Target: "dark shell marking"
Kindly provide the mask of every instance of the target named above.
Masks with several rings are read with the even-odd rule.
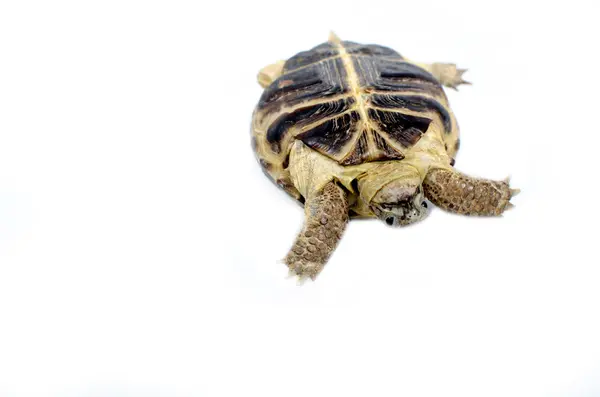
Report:
[[[370,103],[376,107],[387,109],[406,109],[421,112],[437,112],[441,118],[444,125],[445,133],[451,133],[452,127],[450,115],[445,107],[437,100],[416,95],[387,95],[373,94],[370,98]]]
[[[446,97],[440,84],[429,72],[411,63],[405,62],[401,55],[389,48],[377,45],[364,45],[347,41],[339,43],[324,43],[310,50],[299,53],[288,60],[283,67],[283,74],[265,89],[257,108],[258,121],[269,120],[266,130],[266,139],[272,151],[282,155],[287,148],[283,145],[289,135],[301,140],[308,146],[335,159],[344,165],[353,165],[368,161],[404,158],[402,150],[416,144],[427,131],[434,117],[438,116],[447,134],[452,133],[452,117],[446,107]]]
[[[409,147],[415,144],[420,139],[422,134],[428,129],[431,120],[426,118],[408,115],[396,112],[387,112],[383,110],[375,109],[369,109],[369,117],[376,122],[380,129],[386,133],[391,138],[399,142],[405,147]]]
[[[301,52],[286,61],[284,68],[284,73],[287,73],[296,69],[319,62],[325,59],[339,56],[339,52],[331,43],[327,42],[319,45],[310,50]]]
[[[320,124],[309,130],[297,136],[300,139],[308,146],[320,151],[332,154],[337,154],[349,140],[353,137],[354,127],[357,121],[360,117],[357,112],[353,111]]]
[[[399,53],[392,49],[384,46],[371,44],[366,45],[349,41],[344,41],[343,44],[349,54],[354,55],[361,55],[374,56],[389,57],[397,59],[402,61],[403,58]],[[327,44],[331,45],[330,43]]]
[[[353,65],[359,76],[361,86],[365,87],[365,91],[369,92],[376,91],[415,91],[420,92],[434,96],[446,97],[441,86],[433,75],[421,68],[412,64],[395,60],[385,59],[374,57],[369,58],[363,57],[353,59]]]
[[[279,110],[283,106],[294,106],[307,100],[324,98],[345,93],[348,89],[344,80],[345,74],[342,61],[338,58],[324,62],[322,65],[316,64],[283,75],[274,81],[263,93],[259,101],[258,110],[264,110],[268,113]],[[329,76],[326,72],[330,72]]]
[[[299,108],[289,113],[284,113],[273,122],[267,131],[266,138],[271,145],[272,149],[277,153],[281,151],[280,143],[283,137],[289,128],[294,127],[300,128],[309,124],[313,124],[347,111],[354,102],[353,98],[349,97],[344,99]],[[331,120],[316,126],[312,131],[321,130],[323,126],[331,121]],[[305,135],[311,131],[308,131]]]

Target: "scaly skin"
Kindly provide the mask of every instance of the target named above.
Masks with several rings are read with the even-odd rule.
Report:
[[[442,85],[457,90],[458,86],[463,84],[470,85],[471,83],[464,80],[462,76],[468,69],[458,69],[455,64],[449,63],[436,63],[438,62],[430,64],[414,63],[430,72]]]
[[[323,268],[329,257],[336,247],[348,222],[348,202],[346,192],[334,182],[329,182],[323,189],[312,196],[305,204],[305,223],[292,248],[284,260],[291,272],[299,276],[301,280],[309,276],[313,281]]]
[[[275,63],[267,66],[260,70],[257,79],[262,88],[266,88],[274,81],[281,76],[283,67],[286,61],[279,61]]]
[[[460,214],[488,216],[501,215],[504,211],[512,206],[510,199],[519,192],[516,188],[511,190],[507,181],[495,181],[471,177],[451,169],[432,169],[428,173],[423,182],[424,191],[427,198],[437,206],[448,211]]]

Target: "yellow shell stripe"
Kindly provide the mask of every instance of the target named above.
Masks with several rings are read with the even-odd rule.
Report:
[[[358,111],[361,120],[358,126],[355,142],[361,137],[362,127],[365,126],[364,133],[366,134],[367,146],[370,149],[375,147],[375,142],[371,132],[374,129],[368,116],[366,108],[367,106],[364,100],[362,88],[360,82],[359,77],[353,64],[352,58],[348,53],[341,40],[335,33],[331,32],[329,38],[329,42],[333,44],[338,50],[347,74],[350,90],[356,101],[353,108]]]

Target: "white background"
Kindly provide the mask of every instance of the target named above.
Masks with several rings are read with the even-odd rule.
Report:
[[[172,2],[168,1],[3,1],[0,5],[0,397],[201,396],[537,396],[600,397],[600,262],[598,258],[599,93],[598,10],[597,1],[347,1],[338,5],[324,1]],[[523,192],[515,201],[516,208],[499,219],[462,218],[435,210],[423,223],[404,229],[391,229],[376,221],[354,221],[318,282],[297,287],[278,260],[284,257],[302,223],[302,209],[263,176],[250,150],[250,114],[261,93],[255,74],[265,65],[325,41],[330,29],[346,40],[387,45],[422,62],[454,62],[471,70],[466,75],[475,85],[448,94],[462,129],[462,145],[456,167],[474,175],[500,179],[510,174]]]

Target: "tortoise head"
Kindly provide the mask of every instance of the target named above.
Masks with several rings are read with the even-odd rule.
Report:
[[[390,226],[403,226],[420,221],[428,215],[430,206],[426,200],[420,183],[416,185],[403,180],[396,180],[383,187],[371,200],[370,207],[374,214],[380,219]]]
[[[419,169],[409,163],[402,161],[389,161],[370,169],[358,179],[358,192],[364,205],[368,206],[371,213],[390,226],[405,226],[419,221],[425,218],[429,213],[431,205],[425,198],[424,190],[422,186],[422,177]]]

